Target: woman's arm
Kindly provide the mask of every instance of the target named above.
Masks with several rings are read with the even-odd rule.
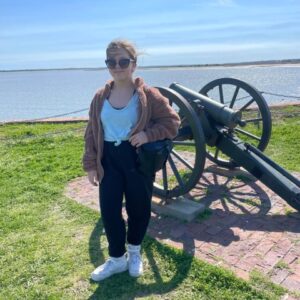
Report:
[[[150,142],[167,138],[172,139],[177,135],[180,124],[180,118],[176,111],[170,106],[169,101],[166,97],[162,96],[158,89],[154,88],[150,88],[147,94],[149,98],[151,105],[151,122],[149,126],[144,130],[147,136],[149,142]]]
[[[82,157],[83,169],[86,171],[97,170],[97,149],[95,144],[96,142],[94,138],[93,129],[93,123],[94,109],[97,96],[97,94],[96,94],[93,99],[90,106],[89,115],[89,120],[85,131],[84,138],[85,144],[83,158]]]

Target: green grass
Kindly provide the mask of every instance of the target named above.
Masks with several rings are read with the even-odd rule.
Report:
[[[126,273],[116,275],[98,284],[89,281],[89,274],[93,269],[104,261],[107,256],[107,244],[98,213],[63,196],[63,190],[68,181],[84,174],[81,168],[81,159],[83,147],[82,124],[54,125],[36,124],[34,125],[8,125],[0,127],[0,268],[0,299],[132,299],[136,297],[147,299],[277,299],[286,292],[281,288],[268,282],[261,285],[259,280],[244,281],[235,277],[231,272],[196,259],[182,251],[161,244],[149,237],[145,239],[143,250],[145,261],[145,275],[135,280]],[[282,139],[278,129],[273,155],[281,160],[285,157],[294,162],[286,165],[295,171],[299,165],[299,152],[289,152],[296,142],[295,138],[290,142],[285,135],[285,145],[280,146]],[[53,132],[79,128],[79,131],[71,131],[62,135],[44,135]],[[288,124],[293,125],[292,120],[287,120]],[[282,130],[288,130],[283,123]],[[289,135],[293,135],[292,129]]]
[[[288,263],[285,262],[281,260],[277,263],[276,262],[275,268],[282,269],[284,269],[289,270],[290,268],[288,264]]]
[[[273,126],[271,140],[265,152],[273,160],[288,170],[300,172],[300,134],[299,130],[300,126],[300,116],[293,118],[282,119],[278,121]]]

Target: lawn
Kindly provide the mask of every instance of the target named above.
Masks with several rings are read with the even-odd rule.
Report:
[[[90,282],[89,273],[107,258],[107,243],[98,213],[88,208],[82,206],[63,196],[63,190],[68,181],[84,174],[81,167],[81,159],[83,147],[83,134],[84,122],[76,124],[57,124],[7,125],[0,127],[0,276],[0,299],[177,299],[279,299],[286,291],[282,288],[273,284],[256,274],[251,280],[247,282],[237,278],[229,271],[199,260],[181,251],[159,243],[150,237],[146,237],[143,248],[143,256],[145,260],[145,275],[137,279],[132,278],[126,273],[116,275],[100,283]],[[279,126],[274,126],[272,139],[267,154],[278,163],[291,170],[300,171],[299,136],[299,117],[278,120]]]

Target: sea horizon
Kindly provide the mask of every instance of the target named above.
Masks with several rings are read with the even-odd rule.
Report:
[[[138,68],[142,70],[153,69],[169,69],[184,68],[182,69],[189,68],[223,67],[248,66],[261,66],[265,65],[269,66],[276,65],[274,66],[283,65],[300,65],[300,58],[292,59],[272,60],[254,61],[238,62],[224,63],[200,64],[189,64],[167,65],[157,65],[143,66],[139,65]],[[61,71],[68,70],[84,70],[93,71],[104,70],[107,68],[104,66],[102,67],[72,67],[50,68],[38,68],[14,69],[0,70],[0,72],[16,72],[37,71],[58,71],[63,70]]]

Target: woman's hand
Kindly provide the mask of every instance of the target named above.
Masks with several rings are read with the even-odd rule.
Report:
[[[140,132],[134,135],[129,138],[129,142],[130,142],[132,146],[139,147],[144,144],[148,142],[148,138],[145,132],[143,131]]]
[[[96,186],[98,185],[99,181],[98,177],[97,172],[96,170],[90,170],[92,171],[88,171],[87,174],[89,182],[93,185]]]

